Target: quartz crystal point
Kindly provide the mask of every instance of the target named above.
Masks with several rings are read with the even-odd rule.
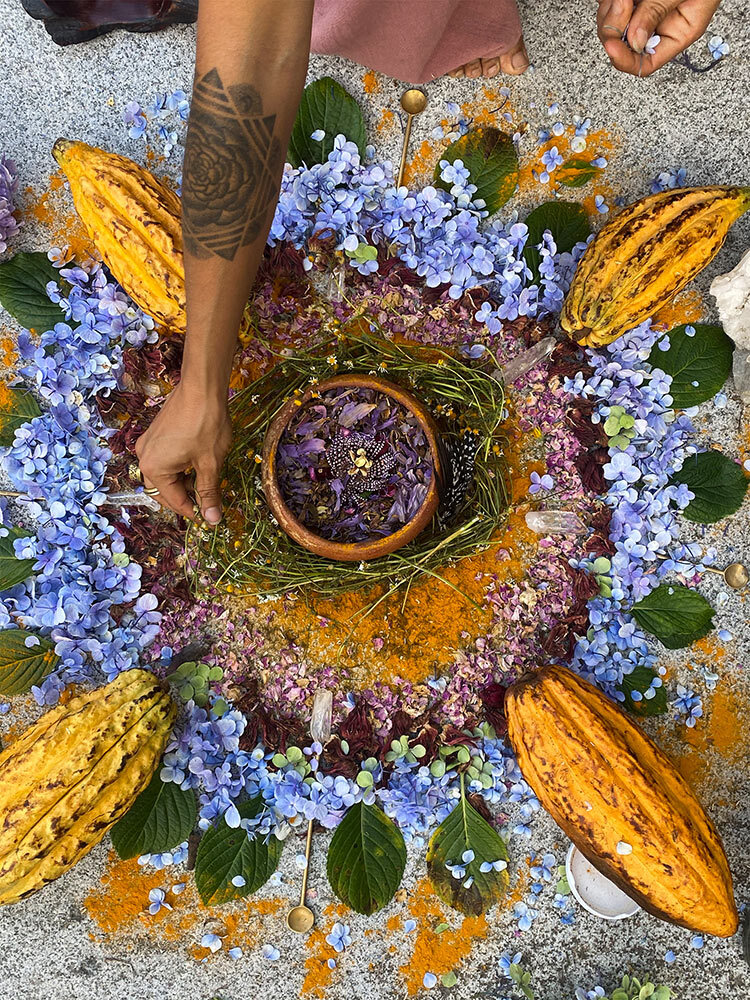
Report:
[[[750,405],[750,351],[741,349],[737,347],[734,352],[733,359],[733,375],[736,391],[744,405]]]
[[[318,690],[315,694],[310,725],[310,734],[314,742],[319,742],[323,747],[330,740],[332,721],[332,706],[333,696],[331,690]]]
[[[733,270],[714,279],[710,287],[710,292],[714,296],[722,325],[727,334],[746,355],[750,349],[750,250],[748,250]]]
[[[511,360],[501,368],[493,372],[493,377],[510,385],[537,365],[552,352],[557,343],[556,338],[550,336],[543,339],[521,354]]]
[[[526,524],[531,530],[540,535],[555,534],[577,534],[585,530],[585,524],[574,512],[562,510],[546,510],[542,511],[529,511],[525,516]]]

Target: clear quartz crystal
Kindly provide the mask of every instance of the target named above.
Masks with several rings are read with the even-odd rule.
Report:
[[[733,362],[733,374],[736,390],[741,400],[744,405],[750,405],[750,352],[737,347],[734,351]]]
[[[540,535],[555,534],[576,534],[585,530],[585,524],[578,515],[571,511],[559,510],[544,510],[542,511],[529,511],[525,516],[526,524],[531,530]]]
[[[318,690],[315,694],[310,725],[310,734],[314,742],[319,742],[323,747],[331,738],[333,693],[329,690]]]
[[[106,505],[111,506],[125,507],[140,506],[156,511],[160,510],[160,504],[154,497],[143,492],[124,492],[120,493],[110,493],[107,498]]]
[[[510,361],[500,369],[493,373],[494,377],[500,379],[507,384],[511,384],[538,364],[553,351],[557,343],[556,338],[550,336],[544,338],[536,344]]]

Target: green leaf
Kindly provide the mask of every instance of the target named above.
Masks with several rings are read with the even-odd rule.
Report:
[[[31,537],[30,533],[14,528],[9,528],[7,536],[0,538],[0,592],[25,581],[32,573],[32,569],[35,559],[20,559],[16,557],[14,549],[13,542],[18,539]]]
[[[147,786],[138,796],[129,810],[115,825],[111,831],[112,843],[121,859],[126,859],[149,853],[160,853],[171,850],[184,842],[192,832],[197,818],[196,794],[191,790],[183,790],[176,783],[162,781],[158,769]]]
[[[266,844],[262,835],[251,840],[244,828],[230,828],[223,817],[218,826],[207,831],[200,841],[196,858],[195,879],[200,898],[205,905],[216,905],[245,897],[254,892],[266,883],[276,869],[282,852],[282,842],[272,835]],[[254,818],[265,808],[261,795],[236,806],[242,819]],[[245,884],[239,887],[232,884],[232,879],[239,874],[245,879]]]
[[[574,202],[552,201],[544,204],[533,210],[525,220],[529,233],[524,252],[526,262],[533,274],[535,282],[539,280],[539,266],[541,258],[538,248],[545,231],[549,231],[554,239],[558,253],[570,252],[577,242],[586,242],[591,231],[587,215],[582,205]]]
[[[17,254],[11,259],[0,264],[0,303],[23,327],[41,332],[52,329],[56,323],[64,321],[64,314],[59,305],[51,302],[46,293],[46,284],[53,279],[60,287],[67,288],[66,284],[61,280],[59,272],[52,265],[44,252],[29,253],[23,252]]]
[[[294,168],[304,163],[309,166],[326,162],[333,148],[335,137],[340,133],[358,146],[360,153],[364,156],[366,141],[366,129],[361,109],[353,97],[336,81],[329,77],[324,77],[309,84],[303,92],[290,140],[288,151],[288,160]],[[310,137],[319,128],[326,134],[322,140],[315,140]]]
[[[449,905],[467,915],[477,915],[484,912],[506,893],[508,882],[507,871],[480,872],[481,863],[507,860],[506,845],[495,829],[471,806],[462,790],[461,797],[452,811],[434,832],[430,840],[427,856],[428,871],[437,895]],[[466,878],[454,878],[446,863],[461,864],[463,853],[469,850],[474,852],[474,860],[465,865]],[[469,878],[473,879],[470,886],[465,887]]]
[[[11,387],[4,387],[0,392],[0,447],[8,447],[12,445],[16,429],[40,414],[41,410],[34,396],[25,389]]]
[[[482,127],[473,129],[450,145],[440,156],[440,160],[447,160],[452,163],[459,158],[468,170],[471,183],[478,187],[474,197],[485,201],[487,210],[491,216],[513,196],[518,180],[518,157],[511,136],[494,127]],[[435,186],[449,191],[453,185],[441,179],[440,161],[435,167]]]
[[[351,806],[336,830],[330,844],[327,859],[327,876],[335,895],[356,912],[369,915],[382,908],[392,899],[400,884],[406,863],[406,849],[401,832],[379,807],[359,802]]]
[[[54,644],[45,639],[23,629],[9,629],[0,631],[0,695],[14,695],[28,692],[33,685],[37,685],[59,664],[59,658],[54,651]],[[33,646],[27,647],[24,642],[31,635],[40,641]]]
[[[741,507],[750,482],[742,467],[719,452],[713,450],[692,455],[686,458],[680,471],[671,478],[670,484],[685,483],[694,494],[694,498],[682,512],[687,519],[700,523],[713,523],[733,514]]]
[[[563,185],[570,188],[578,188],[583,186],[595,176],[600,170],[589,161],[582,157],[572,157],[558,168],[555,174],[555,178]]]
[[[696,405],[712,398],[722,387],[731,372],[734,344],[720,326],[694,323],[695,336],[688,336],[685,332],[688,325],[681,325],[668,332],[670,346],[668,351],[662,351],[656,343],[652,349],[648,359],[653,367],[661,369],[673,379],[670,392],[674,408],[683,409]]]
[[[684,647],[708,634],[713,627],[713,608],[699,593],[682,585],[663,583],[632,607],[632,614],[640,626],[646,631],[654,635],[669,649],[676,649]]]
[[[640,717],[648,717],[662,714],[667,711],[667,703],[666,690],[663,685],[655,689],[654,697],[648,699],[643,697],[638,701],[633,700],[631,692],[638,691],[642,696],[649,688],[655,673],[647,666],[639,663],[630,674],[626,674],[618,687],[625,696],[624,706],[627,710]]]

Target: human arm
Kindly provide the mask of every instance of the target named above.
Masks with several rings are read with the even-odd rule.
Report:
[[[309,53],[313,0],[280,3],[276,0],[243,0],[237,4],[219,0],[200,0],[195,76],[183,171],[182,198],[187,324],[181,379],[146,432],[137,440],[136,450],[145,484],[159,490],[158,500],[185,517],[193,517],[193,503],[188,494],[185,469],[195,469],[195,494],[205,520],[216,524],[221,516],[220,472],[231,441],[227,394],[240,321],[261,259],[277,198],[285,154],[305,78]]]
[[[703,35],[719,5],[719,0],[634,0],[600,0],[597,16],[598,35],[612,64],[621,71],[639,76],[647,76],[668,62]],[[644,52],[647,40],[654,35],[659,35],[660,41],[653,54]],[[627,42],[621,40],[627,28]]]

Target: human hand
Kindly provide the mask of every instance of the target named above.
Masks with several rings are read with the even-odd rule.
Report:
[[[600,0],[597,16],[598,35],[612,64],[621,71],[639,76],[648,76],[665,64],[703,35],[721,0]],[[644,52],[648,39],[654,35],[660,35],[660,41],[653,54]],[[627,30],[627,42],[622,40]]]
[[[192,467],[195,471],[195,493],[203,518],[212,525],[221,520],[221,493],[219,481],[222,466],[232,441],[232,430],[226,399],[188,391],[181,382],[170,394],[147,431],[137,440],[135,448],[145,486],[159,489],[157,498],[163,505],[189,519],[194,517],[193,500],[188,496],[186,469]]]

